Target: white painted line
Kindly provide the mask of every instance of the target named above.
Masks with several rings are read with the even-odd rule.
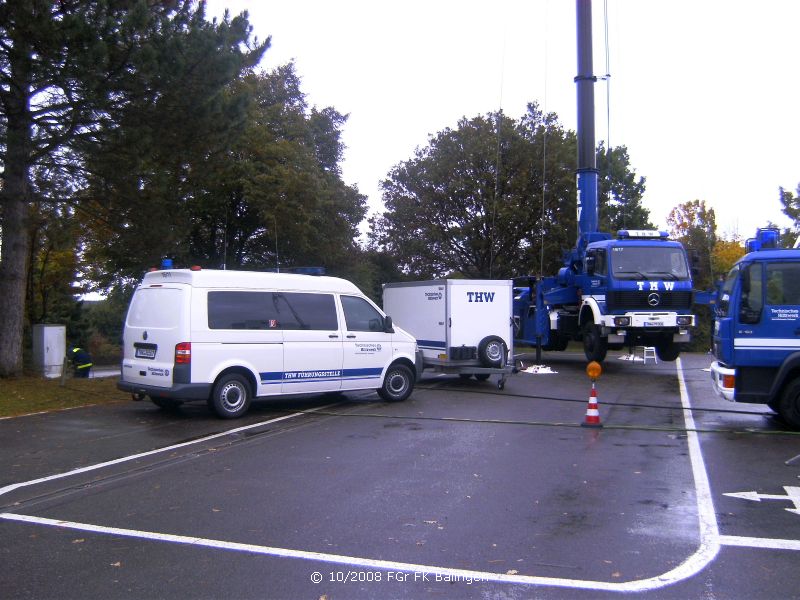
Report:
[[[162,453],[234,434],[251,429],[278,422],[335,406],[334,403],[302,412],[295,413],[214,434],[198,439],[173,445],[88,466],[62,473],[44,477],[29,481],[13,484],[0,488],[0,496],[17,489],[51,481],[131,461],[157,454]]]
[[[613,582],[502,574],[415,564],[231,542],[186,536],[108,527],[8,513],[0,514],[1,519],[46,525],[99,533],[229,550],[363,567],[435,574],[483,581],[621,592],[647,591],[661,588],[689,578],[704,569],[717,555],[720,545],[717,523],[707,475],[686,389],[681,363],[679,358],[676,362],[684,420],[686,424],[688,445],[697,498],[700,539],[698,550],[675,568],[661,575],[645,579],[622,582]],[[296,413],[278,419],[236,429],[198,440],[181,444],[79,469],[66,473],[1,488],[0,495],[17,488],[89,471],[219,437],[254,427],[304,414]]]
[[[723,535],[719,538],[721,544],[725,546],[734,546],[754,548],[800,551],[800,540],[777,539],[733,536]]]

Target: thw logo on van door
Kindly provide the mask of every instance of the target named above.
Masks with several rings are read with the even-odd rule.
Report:
[[[637,281],[636,283],[639,291],[644,291],[646,283],[649,286],[647,291],[659,291],[659,283],[663,284],[663,289],[667,291],[671,291],[674,289],[675,283],[674,281],[659,282],[657,281]]]
[[[489,303],[493,302],[495,292],[467,292],[468,300],[469,303],[481,303],[485,302]]]

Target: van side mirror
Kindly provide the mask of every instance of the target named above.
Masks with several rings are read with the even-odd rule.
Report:
[[[391,316],[385,316],[384,319],[384,327],[383,331],[386,333],[395,333]]]

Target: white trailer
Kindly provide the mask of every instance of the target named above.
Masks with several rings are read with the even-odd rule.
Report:
[[[423,354],[423,367],[466,377],[474,376],[480,380],[488,379],[491,374],[500,374],[498,388],[503,389],[506,375],[513,372],[513,285],[511,280],[477,280],[444,279],[439,280],[393,283],[383,285],[383,310],[391,316],[394,322],[417,338],[419,347]]]

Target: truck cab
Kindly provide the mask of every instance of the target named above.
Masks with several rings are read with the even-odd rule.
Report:
[[[539,342],[544,350],[564,350],[569,340],[583,341],[584,352],[588,360],[604,361],[608,349],[620,349],[637,345],[653,346],[661,360],[673,362],[679,355],[683,344],[690,341],[690,328],[696,323],[692,311],[692,275],[684,247],[678,241],[669,240],[666,232],[621,230],[613,240],[608,234],[594,233],[575,249],[556,278],[544,278],[515,289],[514,315],[519,341],[535,345]]]
[[[654,346],[661,360],[672,361],[678,357],[682,345],[690,340],[689,328],[695,324],[692,312],[692,282],[691,273],[684,248],[679,242],[670,240],[665,232],[635,231],[620,231],[617,239],[589,244],[586,253],[584,273],[579,279],[582,295],[581,324],[585,331],[590,324],[612,349],[637,345]]]
[[[777,249],[777,230],[758,230],[756,238],[748,242],[748,253],[733,266],[718,291],[714,329],[713,346],[714,361],[711,366],[712,381],[716,392],[728,401],[766,404],[780,414],[789,425],[800,429],[800,249]]]

